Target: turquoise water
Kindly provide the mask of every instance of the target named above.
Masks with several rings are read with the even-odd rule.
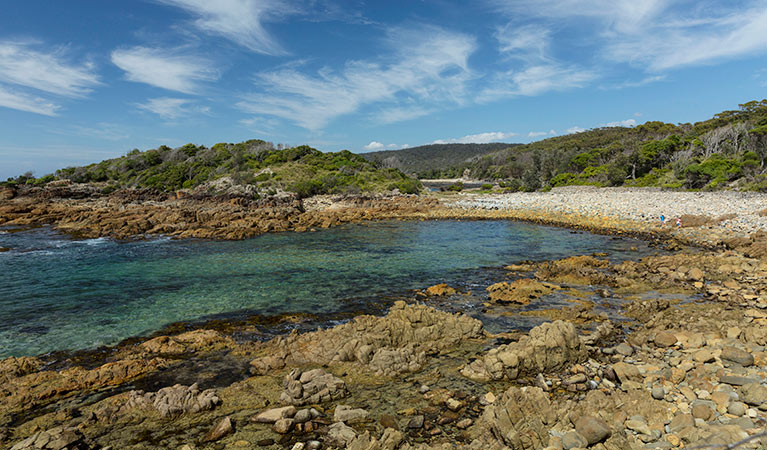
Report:
[[[349,301],[374,302],[377,297],[408,295],[408,291],[441,282],[453,283],[489,269],[528,259],[536,260],[607,251],[615,260],[638,256],[630,247],[638,247],[641,254],[648,251],[644,242],[506,221],[415,221],[354,224],[312,233],[290,233],[268,234],[242,241],[171,240],[166,238],[122,243],[108,239],[74,240],[47,228],[18,232],[0,228],[0,247],[10,247],[12,251],[0,253],[0,357],[40,354],[53,351],[83,349],[115,344],[128,337],[149,334],[172,322],[201,320],[220,315],[233,318],[257,314],[269,315],[290,312],[329,314],[348,308]]]

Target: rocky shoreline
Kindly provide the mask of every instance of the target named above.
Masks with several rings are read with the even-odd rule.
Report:
[[[490,334],[472,317],[444,312],[430,305],[458,301],[466,295],[447,285],[430,287],[407,302],[396,302],[383,317],[364,315],[332,328],[280,336],[266,342],[235,341],[228,332],[202,329],[137,341],[105,352],[101,363],[88,367],[75,363],[55,370],[34,356],[0,360],[0,446],[13,449],[170,448],[294,448],[408,449],[413,448],[613,449],[676,448],[744,442],[741,448],[764,448],[767,439],[761,436],[767,422],[767,273],[763,236],[756,229],[748,236],[719,235],[719,229],[658,230],[656,224],[617,217],[607,220],[579,214],[479,207],[405,197],[389,208],[352,199],[346,202],[362,206],[353,214],[344,202],[319,200],[301,205],[304,214],[334,215],[339,223],[374,218],[432,219],[447,218],[512,218],[614,232],[674,238],[707,246],[616,264],[589,254],[553,261],[534,261],[507,267],[507,275],[487,290],[485,309],[502,314],[516,314],[517,305],[536,302],[555,291],[572,292],[572,308],[535,312],[552,320],[525,333]],[[83,230],[117,204],[101,198],[76,221],[62,211],[73,206],[62,200],[42,201],[41,211],[7,212],[22,203],[32,209],[35,201],[13,199],[0,205],[0,214],[16,225],[40,216],[64,229]],[[234,382],[221,382],[214,361],[221,359],[250,368],[248,377]],[[190,359],[198,362],[189,374],[195,382],[180,384],[160,383]],[[606,301],[618,301],[622,320],[612,320],[597,310]],[[245,206],[217,205],[225,215]],[[198,205],[200,200],[179,200],[172,205]],[[142,204],[139,210],[167,205]]]

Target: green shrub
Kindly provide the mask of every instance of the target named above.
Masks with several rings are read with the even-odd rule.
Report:
[[[445,188],[448,191],[452,191],[459,192],[463,190],[465,185],[461,182],[457,182]]]

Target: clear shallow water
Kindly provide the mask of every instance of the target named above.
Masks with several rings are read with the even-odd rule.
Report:
[[[313,233],[290,233],[268,234],[244,241],[171,240],[166,238],[132,242],[119,242],[108,239],[73,240],[48,228],[17,232],[0,228],[0,247],[10,247],[12,251],[0,253],[0,357],[40,354],[58,350],[75,350],[115,344],[126,338],[151,333],[172,322],[198,320],[222,314],[228,317],[295,312],[327,314],[343,310],[349,299],[363,298],[374,302],[376,297],[399,295],[440,282],[454,283],[485,268],[495,268],[524,260],[548,259],[606,251],[613,260],[635,258],[650,251],[644,242],[506,221],[412,221],[353,224]]]

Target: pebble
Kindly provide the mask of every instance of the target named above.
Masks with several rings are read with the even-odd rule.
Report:
[[[664,399],[666,393],[664,388],[659,386],[657,386],[652,389],[651,394],[653,398],[657,400],[661,400]]]

